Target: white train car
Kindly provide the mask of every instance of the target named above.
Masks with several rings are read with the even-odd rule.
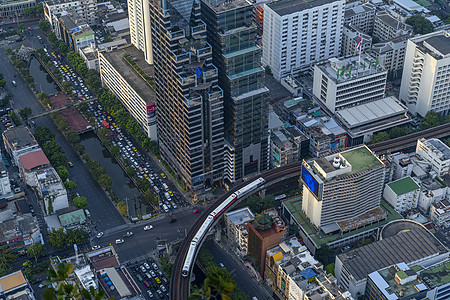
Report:
[[[197,248],[197,242],[191,242],[188,252],[185,259],[182,271],[182,275],[183,277],[187,277],[189,275],[191,266],[193,262]]]
[[[256,180],[245,186],[239,190],[239,194],[238,198],[239,198],[243,197],[252,192],[264,184],[265,182],[264,178],[261,177]]]
[[[203,238],[206,234],[210,227],[214,221],[214,217],[210,215],[209,215],[197,232],[198,233],[194,236],[193,241],[197,242]]]
[[[235,202],[237,198],[237,194],[235,193],[234,193],[231,195],[216,208],[210,215],[214,217],[214,219],[216,219],[221,216],[221,215],[229,206]]]

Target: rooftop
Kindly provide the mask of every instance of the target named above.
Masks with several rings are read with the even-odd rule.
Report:
[[[324,5],[328,5],[333,2],[344,2],[339,0],[338,1],[322,0],[283,0],[265,4],[280,16],[287,15],[302,11],[316,7]]]
[[[27,283],[23,274],[22,271],[18,271],[7,275],[0,278],[0,285],[1,293],[4,293],[19,287],[27,285]]]
[[[366,170],[379,166],[383,164],[370,150],[367,146],[363,145],[363,146],[345,151],[339,153],[351,164],[352,168],[351,174]]]
[[[240,225],[246,223],[255,219],[254,215],[248,207],[245,207],[240,209],[229,212],[225,214],[230,220],[230,221],[236,225]]]
[[[30,170],[38,166],[50,164],[49,160],[48,159],[42,150],[38,150],[36,151],[30,152],[23,155],[19,157],[19,159],[25,169]]]
[[[339,231],[338,233],[326,234],[321,230],[317,230],[309,220],[305,213],[302,210],[302,200],[301,196],[297,196],[299,197],[294,197],[287,200],[283,201],[283,204],[296,221],[303,229],[315,243],[318,246],[349,237],[360,233],[369,230],[385,225],[394,220],[403,218],[388,204],[383,200],[381,200],[381,208],[386,212],[387,216],[386,220],[368,225],[362,228],[345,233],[341,234]]]
[[[395,18],[387,11],[383,10],[383,11],[378,12],[376,16],[378,18],[384,23],[389,26],[390,26],[396,30],[396,32],[401,31],[399,30],[408,31],[412,31],[412,26],[409,25],[400,21]]]
[[[117,49],[113,51],[101,53],[108,61],[137,93],[138,93],[141,98],[148,103],[155,101],[156,96],[155,92],[152,88],[133,68],[125,59],[124,56],[128,54],[129,56],[145,74],[151,77],[154,75],[154,71],[153,66],[149,65],[145,60],[143,52],[132,46],[120,49]]]
[[[356,280],[360,280],[366,278],[368,274],[399,262],[410,263],[440,253],[440,251],[428,237],[426,229],[416,229],[408,231],[401,231],[396,235],[350,251],[346,253],[338,255],[344,266]]]
[[[222,12],[236,9],[242,7],[247,6],[251,6],[252,4],[247,0],[208,0],[201,3],[205,3],[211,7],[215,11],[219,13]]]
[[[437,31],[424,35],[416,37],[410,40],[416,44],[419,49],[428,54],[432,56],[438,60],[449,55],[450,53],[450,32],[444,30],[440,31]]]
[[[60,220],[62,226],[65,227],[77,224],[81,224],[85,222],[86,218],[86,216],[83,209],[76,209],[76,210],[58,215],[58,219]]]
[[[408,176],[390,183],[388,185],[397,195],[398,196],[419,189],[418,185],[412,178]]]
[[[18,127],[10,128],[3,132],[3,134],[7,139],[7,140],[10,145],[10,147],[16,150],[26,147],[37,145],[37,142],[34,137],[29,130],[28,127],[22,126]]]
[[[420,141],[433,152],[434,155],[442,161],[445,161],[450,160],[450,147],[449,147],[444,143],[441,140],[434,138],[427,139],[421,138]]]

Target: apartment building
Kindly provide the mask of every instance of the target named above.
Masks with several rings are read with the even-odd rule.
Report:
[[[310,68],[312,64],[329,58],[338,56],[340,52],[344,17],[344,0],[335,1],[319,0],[310,1],[304,0],[283,0],[264,4],[264,19],[263,50],[262,63],[271,70],[275,79],[279,80],[287,75],[295,75]]]
[[[268,125],[269,91],[264,85],[264,78],[265,74],[260,62],[261,48],[256,45],[257,38],[252,3],[247,0],[222,0],[216,1],[202,0],[202,19],[206,23],[207,33],[207,41],[212,47],[212,61],[218,70],[218,85],[223,90],[225,139],[226,144],[224,180],[232,183],[267,169],[268,161],[267,147],[268,143]]]
[[[131,42],[136,48],[140,50],[144,53],[145,61],[150,64],[153,64],[153,59],[152,40],[150,20],[150,9],[147,1],[141,0],[127,0],[129,25]]]
[[[270,166],[273,168],[282,166],[291,163],[299,161],[304,157],[309,156],[309,138],[296,127],[291,125],[290,127],[272,130],[270,138]]]
[[[17,166],[19,165],[19,157],[29,152],[35,151],[40,149],[40,148],[36,140],[28,128],[29,127],[21,126],[8,129],[2,133],[4,144],[6,150],[9,154],[12,159],[13,163]]]
[[[350,293],[340,290],[336,283],[336,279],[332,274],[328,274],[324,269],[323,265],[315,259],[307,249],[296,237],[292,237],[267,251],[265,265],[266,265],[264,277],[266,282],[273,290],[279,299],[290,299],[294,300],[313,299],[333,299],[338,300],[351,299]]]
[[[450,173],[450,148],[444,143],[440,140],[435,138],[431,138],[427,140],[422,138],[417,141],[416,152],[419,155],[424,159],[431,165],[431,169],[436,172],[438,176],[442,177]]]
[[[62,209],[69,207],[68,197],[67,192],[59,176],[56,171],[53,167],[49,167],[49,168],[37,170],[34,174],[35,174],[37,185],[35,189],[40,200],[43,206],[44,212],[46,215],[50,215]]]
[[[391,13],[385,10],[377,12],[375,18],[373,32],[373,36],[378,38],[380,41],[384,41],[392,39],[401,36],[407,35],[412,33],[412,26],[405,23],[391,15]]]
[[[368,34],[365,33],[354,25],[345,24],[343,28],[342,43],[341,49],[340,56],[348,57],[349,56],[353,56],[357,54],[357,50],[358,44],[361,39],[361,44],[359,47],[360,51],[365,52],[371,48],[372,42],[372,37]]]
[[[418,200],[420,187],[412,178],[408,176],[392,182],[388,183],[385,188],[383,194],[383,198],[389,202],[394,208],[398,213],[402,213],[417,207]]]
[[[155,73],[156,94],[158,101],[158,111],[157,124],[159,145],[162,158],[175,172],[186,186],[188,191],[196,193],[215,185],[222,181],[224,174],[224,107],[222,90],[218,85],[218,71],[212,62],[212,46],[206,42],[206,25],[201,19],[200,2],[196,0],[187,2],[162,0],[150,2],[150,18],[152,36]]]
[[[80,20],[74,20],[70,15],[65,15],[57,18],[55,33],[58,38],[63,41],[69,46],[72,51],[78,52],[81,47],[90,46],[93,42],[95,46],[95,37],[94,32],[88,24],[84,23]]]
[[[5,19],[10,18],[15,18],[22,17],[23,15],[23,11],[26,9],[32,8],[36,6],[36,0],[12,0],[8,1],[1,1],[0,4],[0,17]]]
[[[399,98],[407,105],[411,113],[420,115],[424,117],[428,111],[434,111],[440,114],[447,115],[450,111],[450,94],[448,82],[450,77],[450,33],[443,30],[408,39]]]
[[[447,198],[438,202],[433,203],[430,208],[430,217],[434,224],[438,226],[447,228],[450,227],[450,202]]]
[[[235,245],[244,253],[247,253],[247,241],[248,237],[247,226],[248,222],[252,222],[255,218],[254,214],[248,207],[244,207],[244,208],[232,211],[224,214],[224,219],[226,226],[226,233],[229,240]]]
[[[374,21],[376,12],[376,6],[370,2],[347,2],[345,6],[344,17],[344,24],[354,26],[360,30],[365,34],[371,34],[373,30]]]
[[[301,175],[301,181],[303,188],[302,210],[310,220],[313,225],[323,230],[326,234],[340,229],[343,232],[360,227],[364,222],[363,217],[364,213],[373,214],[375,220],[375,216],[385,218],[382,212],[378,213],[384,185],[385,173],[385,165],[370,150],[366,145],[315,159],[308,163],[304,160]]]
[[[316,98],[333,113],[337,111],[357,105],[363,104],[384,98],[385,89],[387,77],[387,71],[380,65],[378,60],[375,60],[364,54],[359,55],[346,58],[331,58],[314,66],[313,93]]]
[[[51,28],[55,29],[57,22],[58,17],[65,14],[73,14],[77,16],[81,21],[90,25],[95,25],[97,22],[97,2],[94,0],[51,0],[43,2],[44,12],[45,17],[50,22]]]
[[[157,130],[156,103],[156,94],[151,85],[154,81],[146,81],[133,67],[130,62],[132,62],[151,79],[154,74],[154,68],[145,61],[143,53],[133,46],[127,47],[110,51],[98,51],[100,75],[103,84],[109,88],[112,92],[122,103],[136,120],[142,129],[149,138],[155,141],[158,139]]]
[[[374,59],[379,59],[379,63],[389,72],[393,72],[393,77],[400,77],[401,73],[397,71],[402,70],[405,59],[406,49],[408,39],[412,37],[409,33],[406,35],[400,36],[387,41],[383,41],[373,44],[371,48],[366,51],[367,54]]]

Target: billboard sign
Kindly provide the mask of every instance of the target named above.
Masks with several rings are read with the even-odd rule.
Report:
[[[319,184],[317,180],[315,179],[314,178],[306,168],[305,166],[302,166],[302,169],[301,178],[304,183],[313,194],[318,198],[319,198]]]

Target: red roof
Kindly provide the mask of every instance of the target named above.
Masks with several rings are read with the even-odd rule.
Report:
[[[36,151],[30,152],[19,157],[20,160],[22,164],[25,169],[30,170],[38,166],[45,165],[50,163],[46,156],[42,150],[40,150]]]

